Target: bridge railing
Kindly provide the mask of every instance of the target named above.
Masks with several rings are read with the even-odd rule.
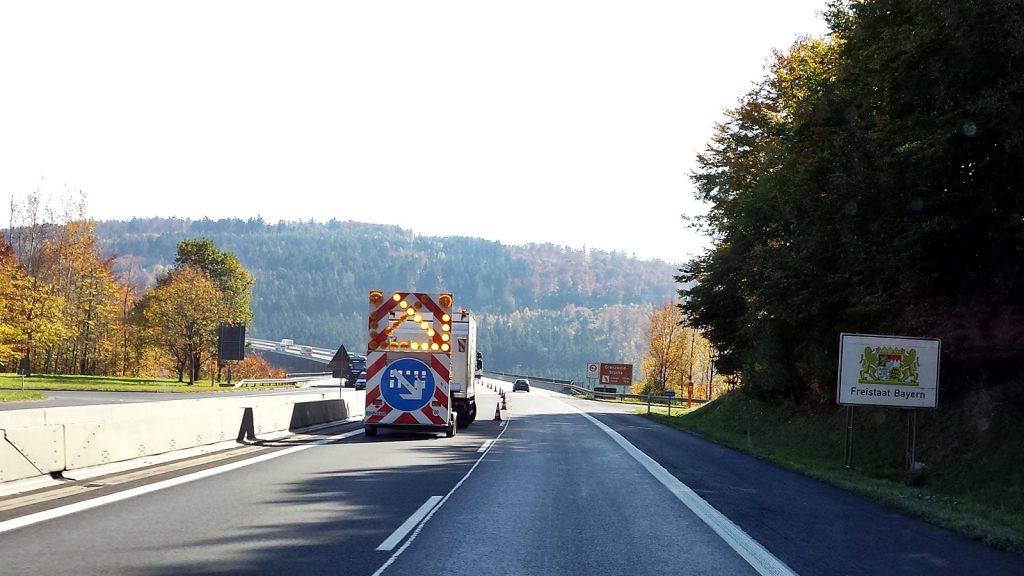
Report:
[[[574,380],[554,379],[513,373],[485,371],[485,374],[505,378],[526,378],[532,382],[560,385],[563,393],[591,399],[611,401],[629,402],[651,406],[659,406],[676,407],[685,405],[689,399],[685,396],[644,395],[627,393],[617,393],[597,391],[577,385]],[[704,398],[692,398],[691,403],[696,404],[705,404],[708,400]]]
[[[565,386],[564,392],[577,396],[589,397],[594,399],[609,400],[617,400],[623,402],[630,402],[650,405],[673,406],[680,406],[688,402],[696,404],[704,404],[709,400],[702,398],[694,398],[690,399],[685,396],[665,396],[653,395],[625,394],[596,391],[575,385]]]
[[[327,382],[333,380],[335,384],[340,384],[339,379],[332,377],[331,373],[311,373],[309,374],[296,374],[283,378],[262,378],[244,379],[240,380],[234,384],[234,388],[277,386],[290,386],[297,387],[317,381]]]

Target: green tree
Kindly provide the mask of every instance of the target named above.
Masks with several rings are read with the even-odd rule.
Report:
[[[210,239],[203,238],[195,240],[183,240],[178,243],[175,264],[176,268],[194,267],[206,272],[226,297],[228,314],[224,321],[230,323],[249,323],[253,316],[250,305],[254,280],[250,272],[242,266],[237,257],[232,253],[219,250]]]
[[[711,145],[698,158],[698,170],[692,175],[700,198],[712,206],[704,222],[716,235],[713,247],[681,269],[681,305],[692,326],[700,328],[719,352],[719,370],[728,374],[744,373],[744,382],[769,394],[781,391],[800,403],[808,383],[800,369],[807,330],[817,329],[814,314],[823,295],[814,289],[822,271],[815,266],[829,261],[812,251],[830,249],[828,238],[818,226],[803,224],[822,203],[796,186],[804,177],[806,166],[795,158],[803,145],[799,126],[816,118],[806,110],[835,79],[836,43],[811,39],[797,42],[788,54],[777,54],[770,76],[744,98],[738,108],[728,114],[728,121],[718,126]]]
[[[742,373],[744,386],[770,396],[784,394],[799,403],[810,393],[834,398],[836,340],[841,331],[936,336],[955,345],[943,348],[943,372],[958,386],[977,386],[979,377],[1012,378],[1024,357],[1024,313],[1018,295],[1024,288],[1024,205],[1019,190],[1024,174],[1024,113],[1016,104],[1024,95],[1020,79],[1024,66],[1024,2],[988,0],[982,2],[867,0],[833,3],[827,17],[833,31],[827,39],[800,40],[786,53],[777,54],[770,73],[717,130],[693,177],[700,198],[712,206],[703,222],[714,239],[712,248],[680,269],[681,303],[690,322],[704,332],[719,351],[719,369],[730,375]],[[971,369],[983,362],[985,371]]]

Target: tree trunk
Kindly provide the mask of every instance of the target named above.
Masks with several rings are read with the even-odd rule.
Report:
[[[794,355],[788,338],[784,336],[781,341],[785,367],[788,376],[789,390],[792,399],[797,406],[801,405],[803,389],[803,380],[800,376],[796,367]]]

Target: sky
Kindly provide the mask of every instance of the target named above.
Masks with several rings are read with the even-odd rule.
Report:
[[[396,225],[422,235],[480,237],[510,245],[543,243],[620,252],[643,259],[680,263],[705,250],[709,240],[687,227],[682,215],[704,214],[689,177],[724,113],[764,75],[773,50],[786,50],[800,35],[824,36],[823,0],[610,1],[284,1],[64,2],[0,0],[0,230],[12,223],[11,208],[33,194],[55,207],[83,197],[86,217],[102,220],[154,217],[263,219],[268,222],[345,220]]]

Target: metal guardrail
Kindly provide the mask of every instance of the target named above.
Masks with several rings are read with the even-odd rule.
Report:
[[[574,383],[574,381],[570,380],[547,378],[515,373],[494,371],[484,370],[483,373],[489,376],[495,376],[514,379],[517,378],[525,378],[533,382],[539,382],[553,384],[568,385]]]
[[[701,404],[708,403],[707,399],[697,398],[689,399],[684,396],[668,396],[625,394],[597,391],[576,385],[574,380],[557,379],[533,376],[522,374],[484,370],[484,375],[508,378],[526,378],[533,382],[564,386],[562,392],[593,399],[625,401],[632,400],[639,404],[646,404],[649,412],[651,406],[665,406],[670,409],[674,406],[683,407],[686,403]],[[310,381],[331,379],[331,373],[300,373],[290,375],[286,378],[276,379],[244,379],[235,384],[236,388],[240,387],[270,385],[280,384],[281,385],[292,384],[298,387],[302,384]]]
[[[485,371],[485,374],[512,378],[526,378],[533,382],[546,383],[563,386],[562,392],[601,400],[616,400],[620,401],[633,400],[649,407],[653,405],[672,407],[683,407],[690,400],[685,396],[668,396],[624,394],[597,391],[576,385],[574,380],[554,379],[513,373]],[[692,404],[704,404],[709,400],[701,398],[692,398]]]
[[[322,374],[298,375],[280,378],[243,379],[234,384],[234,388],[281,385],[292,385],[295,387],[301,387],[301,384],[319,380],[332,380],[330,373],[326,373],[326,376]]]
[[[696,398],[690,399],[684,396],[663,396],[613,393],[596,391],[578,386],[572,385],[568,385],[564,389],[575,395],[589,396],[595,399],[616,400],[622,401],[629,400],[634,400],[640,403],[645,403],[648,405],[681,406],[689,402],[696,404],[703,404],[707,402],[707,399]]]
[[[265,352],[273,352],[286,355],[309,359],[326,364],[332,359],[336,351],[307,345],[293,344],[284,345],[277,341],[247,338],[247,344],[254,350]]]

